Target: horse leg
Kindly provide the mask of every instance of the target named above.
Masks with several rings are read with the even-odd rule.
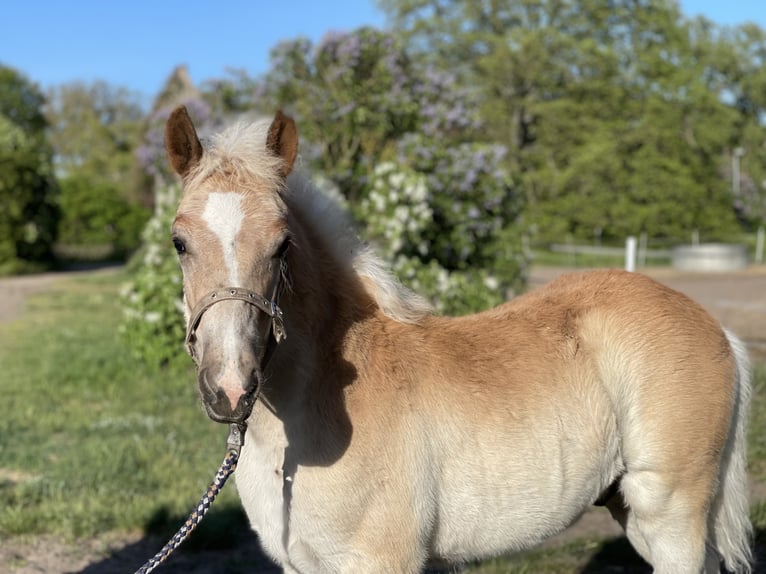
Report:
[[[709,573],[718,572],[718,565],[706,549],[707,517],[711,494],[715,484],[714,477],[705,477],[706,472],[696,469],[698,476],[693,478],[689,473],[684,477],[652,470],[630,471],[622,477],[621,491],[624,502],[624,527],[629,539],[636,549],[653,567],[656,574],[698,574],[704,570]]]
[[[614,519],[618,522],[625,532],[626,536],[633,547],[640,556],[649,564],[651,557],[649,551],[649,547],[640,531],[636,527],[635,518],[630,511],[625,502],[620,492],[617,492],[605,502],[605,505]]]

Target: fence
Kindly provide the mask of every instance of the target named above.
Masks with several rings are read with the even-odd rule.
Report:
[[[673,260],[675,266],[675,260],[679,255],[680,249],[648,249],[648,239],[646,234],[642,233],[638,240],[634,237],[628,237],[624,247],[611,247],[595,245],[555,244],[549,246],[549,250],[555,253],[568,254],[572,256],[572,264],[575,264],[577,255],[583,255],[599,257],[624,258],[626,270],[633,271],[638,267],[645,267],[648,260]],[[760,226],[756,235],[754,263],[762,265],[764,257],[764,245],[766,241],[764,227]],[[692,235],[691,249],[684,248],[687,255],[697,246],[702,253],[704,246],[700,246],[698,233]],[[721,257],[729,257],[724,250],[718,249],[711,252],[722,252]],[[738,248],[731,252],[735,251],[740,252]]]

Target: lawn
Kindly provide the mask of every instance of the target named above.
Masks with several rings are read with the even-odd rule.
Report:
[[[170,371],[144,366],[131,357],[117,331],[120,314],[119,287],[125,278],[118,271],[59,281],[51,292],[30,298],[23,319],[0,327],[0,394],[3,406],[0,421],[0,537],[28,534],[55,534],[73,540],[111,530],[166,529],[165,519],[187,513],[210,481],[225,450],[226,428],[210,422],[200,408],[196,393],[194,372],[189,368]],[[237,504],[232,490],[224,493],[219,505]]]
[[[74,543],[110,532],[143,532],[167,536],[177,527],[209,483],[223,455],[227,429],[210,421],[200,408],[192,366],[170,369],[142,365],[129,355],[116,327],[121,313],[118,292],[126,277],[118,270],[58,280],[52,291],[30,298],[23,318],[0,326],[0,394],[3,404],[0,419],[0,541],[16,536],[54,535]],[[587,539],[551,549],[535,550],[510,559],[494,560],[467,569],[474,574],[633,571],[641,566],[624,542]],[[193,546],[232,545],[228,531],[246,529],[233,487],[226,487]],[[750,472],[759,483],[766,479],[766,370],[761,365],[756,371],[750,442]],[[766,524],[766,505],[756,504],[752,510],[761,542]],[[627,560],[634,566],[615,571],[607,565],[622,564]]]

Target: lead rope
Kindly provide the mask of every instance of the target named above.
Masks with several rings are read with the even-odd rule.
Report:
[[[227,443],[227,453],[213,481],[196,507],[176,534],[164,545],[162,549],[137,570],[134,574],[148,574],[165,561],[186,539],[206,515],[210,507],[228,479],[236,469],[244,439],[245,426],[235,423],[231,423]]]

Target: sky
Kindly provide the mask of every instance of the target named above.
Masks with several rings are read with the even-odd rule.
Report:
[[[195,83],[224,76],[228,68],[245,70],[252,77],[268,70],[270,49],[281,40],[304,36],[317,43],[327,32],[349,31],[364,25],[385,26],[385,16],[371,0],[132,0],[7,0],[0,8],[0,64],[15,68],[43,89],[68,82],[101,80],[137,92],[147,105],[163,85],[170,72],[179,64],[186,64]],[[735,25],[751,20],[766,29],[766,6],[762,0],[680,0],[682,11],[689,17],[702,15],[719,24]]]

